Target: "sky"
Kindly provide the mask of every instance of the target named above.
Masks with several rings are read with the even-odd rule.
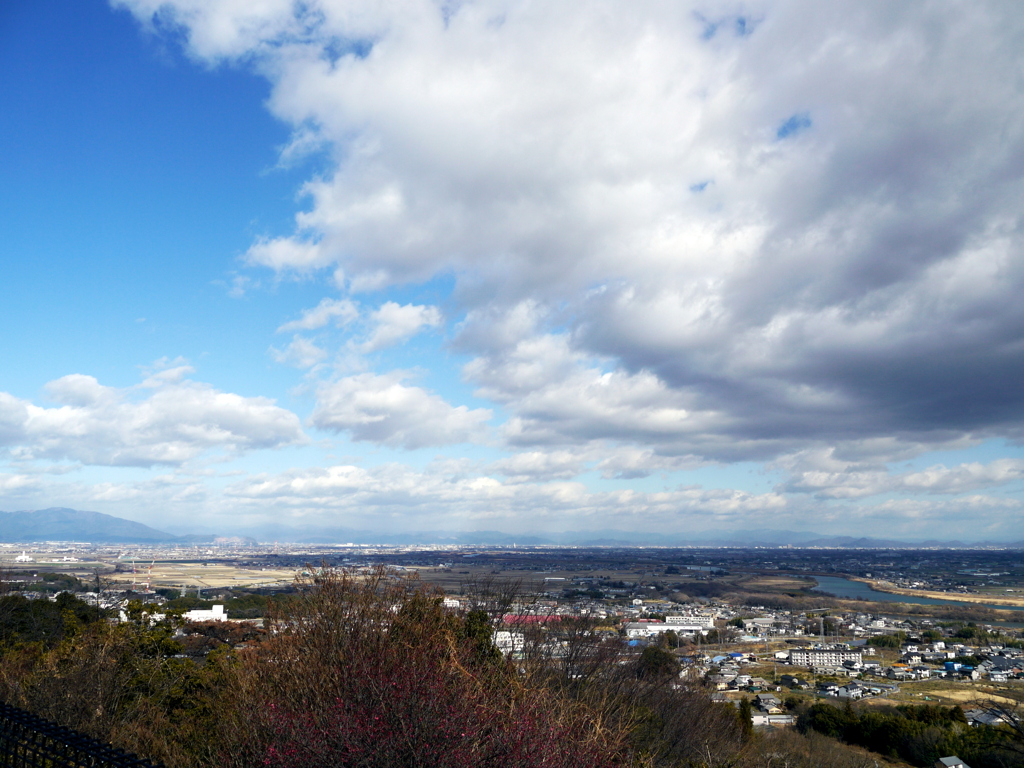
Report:
[[[1024,540],[1024,18],[1012,2],[650,2],[494,0],[38,0],[0,5],[0,510],[62,506],[111,513],[177,533],[327,527],[387,532],[492,530],[517,534],[616,530],[673,536],[761,528],[903,539]]]

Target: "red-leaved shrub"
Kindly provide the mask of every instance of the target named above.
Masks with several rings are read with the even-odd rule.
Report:
[[[316,577],[302,600],[273,622],[277,635],[250,652],[239,669],[238,694],[244,706],[235,708],[235,721],[224,724],[232,735],[224,759],[227,764],[279,768],[308,768],[328,766],[421,766],[425,768],[474,768],[482,766],[533,768],[597,768],[614,765],[619,751],[585,708],[548,690],[526,686],[513,665],[495,652],[488,635],[463,618],[444,611],[439,593],[415,582],[380,571],[361,581],[343,573],[326,572]]]

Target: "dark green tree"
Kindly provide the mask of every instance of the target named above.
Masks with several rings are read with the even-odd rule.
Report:
[[[744,741],[750,741],[754,735],[752,718],[753,712],[751,702],[748,697],[743,697],[740,701],[737,711],[737,715],[739,720],[742,736]]]
[[[679,663],[673,655],[664,649],[654,646],[647,646],[637,660],[636,669],[637,678],[658,678],[669,677],[679,674]]]

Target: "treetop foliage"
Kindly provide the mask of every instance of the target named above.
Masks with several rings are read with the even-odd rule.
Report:
[[[70,594],[53,602],[0,598],[0,699],[175,768],[320,768],[330,766],[369,768],[467,768],[479,766],[543,768],[777,768],[781,754],[790,768],[867,768],[874,764],[864,753],[818,733],[885,751],[921,755],[937,744],[970,744],[928,735],[958,735],[964,722],[942,708],[883,711],[873,718],[823,705],[809,708],[800,719],[804,733],[760,733],[751,728],[749,699],[738,708],[713,702],[708,691],[682,680],[675,650],[653,644],[634,648],[584,619],[502,626],[511,604],[524,599],[500,585],[488,585],[462,614],[445,609],[441,591],[385,569],[358,575],[318,568],[285,599],[260,600],[265,627],[232,623],[183,624],[181,613],[194,602],[158,606],[130,603],[118,625]],[[506,657],[494,643],[496,628],[520,635],[523,649]]]

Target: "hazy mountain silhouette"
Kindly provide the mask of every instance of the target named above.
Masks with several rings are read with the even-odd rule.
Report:
[[[754,530],[650,533],[609,529],[553,533],[511,534],[498,531],[429,531],[386,533],[337,527],[311,527],[261,526],[212,534],[207,533],[178,536],[132,521],[101,513],[63,508],[51,508],[33,511],[0,512],[0,541],[10,543],[48,541],[83,541],[99,543],[166,543],[232,545],[279,542],[321,544],[344,544],[494,546],[689,547],[797,547],[859,549],[972,548],[1024,548],[1024,542],[909,541],[879,538],[823,535],[819,533],[764,529]]]
[[[62,508],[51,508],[43,510],[6,512],[0,512],[0,541],[13,543],[45,541],[49,540],[106,543],[153,543],[175,541],[177,537],[142,524],[102,513]]]

